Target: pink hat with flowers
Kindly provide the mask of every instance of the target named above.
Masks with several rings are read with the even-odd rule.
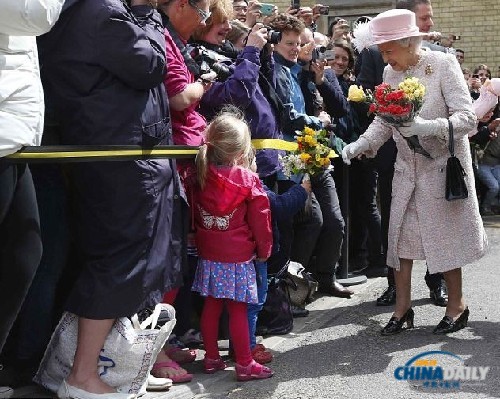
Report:
[[[427,34],[421,33],[416,23],[416,17],[414,12],[404,9],[392,9],[379,14],[370,21],[371,22],[356,25],[353,31],[354,38],[352,41],[357,50],[361,51],[369,46],[410,37],[423,36]]]

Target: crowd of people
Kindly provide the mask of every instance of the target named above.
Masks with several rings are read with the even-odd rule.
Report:
[[[447,309],[433,332],[442,335],[465,327],[470,313],[462,293],[461,267],[482,257],[488,245],[480,217],[500,212],[500,115],[498,99],[480,116],[472,103],[499,91],[486,64],[471,70],[464,67],[464,51],[452,48],[453,38],[441,38],[433,29],[431,0],[398,0],[396,9],[357,19],[352,26],[345,18],[335,18],[323,35],[316,23],[326,6],[268,9],[257,1],[235,0],[25,0],[7,0],[0,19],[0,53],[7,59],[0,75],[0,156],[5,157],[28,145],[114,146],[135,145],[148,150],[160,145],[186,145],[198,147],[196,158],[143,159],[132,161],[26,164],[3,160],[0,167],[0,280],[2,301],[0,331],[0,397],[12,397],[12,387],[29,383],[39,365],[55,325],[64,310],[78,315],[78,335],[73,366],[57,392],[59,398],[132,398],[99,378],[98,356],[116,319],[131,316],[162,301],[174,305],[178,324],[154,362],[148,382],[153,389],[191,381],[195,376],[182,366],[197,360],[196,346],[204,345],[203,370],[210,375],[228,367],[218,348],[219,327],[227,324],[237,381],[271,378],[273,353],[256,340],[257,318],[266,300],[268,274],[277,274],[290,260],[302,264],[316,282],[320,294],[350,299],[354,292],[337,281],[344,242],[349,234],[349,271],[371,277],[387,277],[388,287],[375,303],[380,306],[395,305],[395,311],[381,335],[396,334],[415,323],[410,294],[413,260],[425,259],[428,267],[425,279],[432,302]],[[420,114],[409,125],[394,127],[369,114],[367,105],[347,101],[349,89],[354,84],[372,90],[383,81],[395,86],[409,75],[420,78],[428,90]],[[309,176],[284,174],[281,162],[284,151],[261,144],[268,139],[295,141],[296,130],[327,130],[330,146],[339,155],[328,168]],[[455,151],[465,168],[468,199],[449,202],[444,199],[444,166],[448,158],[448,123],[453,123]],[[370,42],[355,47],[359,26],[368,26],[372,34]],[[338,193],[343,186],[349,188],[349,203]],[[408,145],[407,137],[417,137],[418,147]],[[296,309],[295,316],[307,316],[305,309]]]

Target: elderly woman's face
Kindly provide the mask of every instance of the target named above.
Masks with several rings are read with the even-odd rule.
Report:
[[[213,24],[209,31],[204,35],[203,40],[209,43],[217,45],[222,45],[226,37],[232,28],[229,22],[229,19],[225,19],[225,20],[217,24]]]
[[[410,65],[415,62],[416,57],[414,52],[411,51],[411,47],[402,47],[399,43],[395,41],[379,44],[378,47],[385,63],[387,63],[396,71],[403,71],[407,70]]]
[[[313,35],[311,30],[306,28],[300,36],[301,43],[298,58],[302,61],[307,62],[312,61],[313,51],[315,47],[315,43]]]

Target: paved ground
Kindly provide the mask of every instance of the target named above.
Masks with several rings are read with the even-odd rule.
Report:
[[[147,394],[144,398],[180,399],[185,398],[239,399],[258,398],[286,399],[367,398],[436,398],[451,399],[500,398],[500,313],[498,306],[500,279],[500,217],[485,218],[491,248],[488,254],[479,263],[464,268],[464,290],[471,313],[468,328],[448,336],[435,336],[430,332],[444,314],[444,309],[433,306],[428,299],[428,291],[423,280],[425,266],[423,262],[416,263],[413,275],[413,292],[416,329],[391,337],[380,337],[379,330],[392,315],[392,307],[378,307],[374,305],[375,298],[385,289],[386,281],[381,278],[369,280],[366,284],[353,287],[356,293],[351,300],[327,297],[321,297],[307,307],[312,311],[309,317],[296,320],[293,333],[280,337],[269,337],[264,340],[265,345],[273,349],[276,357],[272,365],[276,374],[273,378],[263,381],[241,383],[235,382],[233,368],[207,377],[201,371],[201,364],[197,361],[188,369],[196,374],[191,383],[175,386],[167,393]],[[461,389],[441,390],[429,390],[420,385],[396,380],[393,375],[395,368],[404,365],[410,358],[423,352],[433,350],[449,351],[465,359],[465,365],[491,367],[483,383],[462,383]],[[54,397],[31,386],[16,391],[15,398],[47,398]],[[440,365],[450,365],[445,358],[439,358]]]

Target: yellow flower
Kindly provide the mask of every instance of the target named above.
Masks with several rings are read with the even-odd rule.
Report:
[[[362,87],[356,85],[352,85],[349,87],[348,94],[348,99],[349,101],[358,102],[362,102],[366,100],[366,96],[362,88]]]
[[[297,143],[302,143],[304,139],[302,138],[304,137],[298,136],[297,139]]]
[[[301,152],[300,157],[303,162],[307,162],[311,157],[310,154],[306,153],[302,153]]]
[[[305,127],[304,130],[303,130],[307,137],[308,136],[313,136],[315,135],[315,131],[313,129],[309,127]]]
[[[304,138],[304,140],[307,144],[312,145],[316,144],[315,143],[315,139],[311,136],[310,135],[306,135]]]
[[[410,77],[412,78],[407,78],[402,82],[398,86],[399,89],[403,90],[406,96],[410,101],[423,99],[425,92],[425,87],[420,83],[418,78]]]

